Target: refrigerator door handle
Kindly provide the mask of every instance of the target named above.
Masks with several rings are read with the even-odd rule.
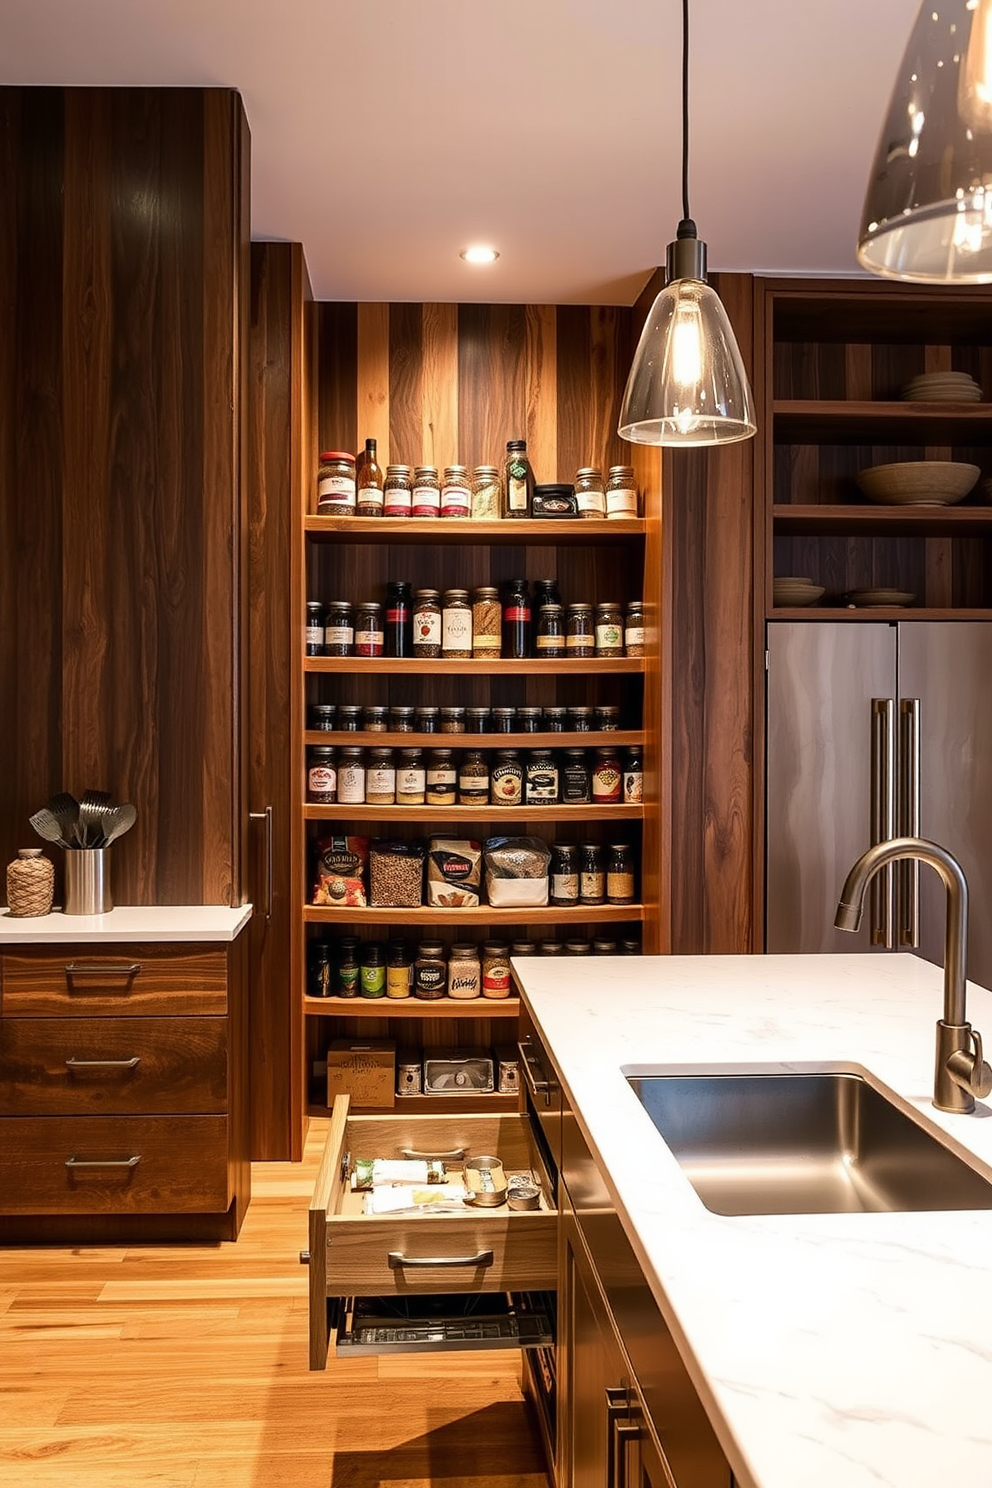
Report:
[[[899,792],[899,836],[921,836],[921,755],[920,698],[903,698],[900,702]],[[920,864],[915,860],[905,860],[898,865],[899,879],[899,945],[916,948],[920,943],[919,920],[919,902]]]
[[[871,846],[895,836],[895,702],[893,698],[873,698],[871,732]],[[871,943],[890,949],[895,947],[893,890],[894,886],[893,866],[889,865],[875,874],[871,886]]]

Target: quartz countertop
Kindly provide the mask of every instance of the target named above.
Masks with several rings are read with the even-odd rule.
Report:
[[[582,1130],[602,1170],[626,1230],[742,1488],[936,1488],[945,1482],[992,1486],[992,1211],[723,1217],[706,1210],[628,1084],[622,1070],[648,1064],[686,1069],[725,1064],[783,1068],[813,1065],[866,1072],[943,1133],[992,1180],[992,1102],[980,1102],[971,1116],[940,1113],[931,1106],[935,1023],[942,1013],[942,972],[911,954],[814,956],[516,959],[513,965]],[[992,1046],[992,993],[968,984],[968,1018]]]
[[[103,915],[68,915],[60,911],[34,917],[15,917],[6,909],[0,910],[0,949],[13,945],[138,943],[171,942],[229,942],[234,940],[251,918],[252,906],[247,904],[233,908],[217,905],[171,906],[117,906]]]

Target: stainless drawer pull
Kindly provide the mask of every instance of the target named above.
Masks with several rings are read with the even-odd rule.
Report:
[[[495,1256],[490,1248],[468,1256],[440,1257],[407,1257],[402,1251],[389,1251],[387,1257],[391,1269],[401,1269],[405,1267],[442,1267],[473,1266],[480,1267],[492,1265]]]
[[[443,1161],[451,1161],[464,1158],[467,1150],[464,1146],[446,1151],[421,1151],[413,1149],[401,1149],[401,1156],[405,1159],[412,1160]]]
[[[118,1160],[81,1160],[75,1157],[70,1157],[65,1160],[65,1166],[70,1169],[115,1168],[122,1168],[133,1169],[142,1160],[139,1154],[126,1159]]]
[[[136,976],[142,969],[141,963],[131,963],[127,965],[87,963],[88,964],[66,963],[64,973],[68,976],[124,976],[130,978]]]
[[[75,1070],[103,1068],[110,1068],[133,1069],[140,1063],[140,1055],[124,1059],[102,1059],[84,1060],[73,1057],[65,1059],[65,1065],[70,1071]]]
[[[533,1067],[537,1062],[530,1051],[523,1042],[518,1042],[517,1046],[521,1059],[521,1066],[526,1084],[532,1096],[536,1100],[539,1094],[544,1096],[544,1105],[551,1105],[551,1083],[546,1079],[539,1079],[534,1075]]]

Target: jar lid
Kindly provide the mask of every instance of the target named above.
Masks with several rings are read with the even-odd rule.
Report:
[[[31,860],[43,857],[43,849],[36,847],[30,847],[28,848],[22,848],[18,849],[18,859]]]
[[[413,468],[405,464],[391,464],[386,466],[386,480],[394,477],[399,478],[406,478],[410,476]]]
[[[542,760],[550,758],[552,751],[548,748],[535,748],[530,751],[529,757],[533,760],[541,759]]]
[[[431,957],[435,957],[439,956],[443,953],[444,945],[443,941],[423,941],[418,944],[418,956]]]
[[[468,474],[468,467],[459,464],[455,464],[444,467],[444,475],[446,480],[454,478],[460,478]]]
[[[379,719],[387,718],[388,710],[385,705],[367,705],[362,709],[363,715]]]
[[[614,756],[617,752],[617,746],[613,745],[607,745],[605,746],[597,746],[595,751],[597,755],[601,757]]]
[[[596,604],[596,608],[597,612],[611,611],[621,609],[618,603],[614,601],[604,601]]]
[[[454,588],[444,591],[444,600],[445,604],[461,601],[467,601],[469,593],[468,589]]]
[[[577,479],[588,478],[602,479],[602,472],[600,468],[594,467],[580,467],[577,472]]]
[[[337,705],[333,704],[328,704],[319,703],[310,705],[310,715],[324,717],[333,717],[336,711]],[[341,705],[343,713],[351,705]]]
[[[504,718],[512,718],[517,710],[513,707],[499,706],[491,708],[494,716]]]
[[[398,580],[387,581],[387,591],[398,592],[409,591],[411,586],[410,581]]]
[[[320,454],[319,458],[321,462],[328,461],[339,461],[346,462],[351,464],[355,464],[355,456],[349,452],[335,451],[325,451]]]
[[[570,940],[565,943],[565,955],[586,955],[591,953],[591,945],[588,941],[582,940]]]
[[[392,759],[393,753],[392,748],[387,746],[375,746],[370,749],[370,756],[380,759]]]
[[[350,612],[352,608],[351,602],[344,600],[335,600],[330,602],[328,609],[335,610],[346,611]]]
[[[584,602],[577,602],[568,604],[568,609],[570,613],[591,613],[593,609],[593,604]]]
[[[356,756],[360,757],[363,753],[363,749],[359,746],[353,746],[347,745],[341,747],[340,751],[341,755]]]
[[[518,440],[507,440],[507,450],[526,450],[526,440],[522,439]]]
[[[499,467],[488,465],[479,465],[475,467],[474,473],[477,478],[498,478],[500,474]]]
[[[430,749],[433,757],[450,758],[454,752],[452,748],[446,747],[438,747]]]
[[[402,758],[415,762],[422,758],[423,750],[419,747],[413,746],[411,747],[404,747],[400,749],[400,754]]]
[[[475,943],[453,943],[451,947],[450,958],[477,956],[478,948]]]
[[[331,711],[336,706],[339,713],[344,716],[351,717],[358,716],[362,710],[361,704],[339,704],[337,705],[315,705],[315,708],[320,707],[326,707]]]
[[[323,745],[312,746],[310,753],[311,759],[333,757],[334,751],[333,746]]]
[[[610,843],[609,846],[611,851],[620,853],[630,851],[630,843]]]
[[[497,940],[486,940],[483,944],[483,953],[495,955],[506,955],[508,952],[508,942]]]
[[[563,604],[556,602],[551,601],[543,603],[539,606],[539,615],[550,611],[554,615],[560,615],[563,611]]]
[[[491,709],[487,706],[473,706],[466,709],[467,716],[471,718],[480,718],[489,717]]]
[[[480,586],[476,588],[475,593],[477,599],[484,599],[493,600],[498,599],[498,589],[494,586]]]
[[[435,717],[439,714],[440,710],[437,705],[422,705],[415,708],[415,715],[418,717]]]
[[[520,706],[516,711],[520,716],[531,717],[539,716],[542,710],[539,706]]]
[[[465,714],[465,707],[458,705],[454,706],[446,706],[441,708],[441,715],[450,718],[464,718]]]
[[[593,945],[593,951],[597,954],[615,954],[617,947],[616,942],[611,940],[594,940]]]
[[[426,588],[414,590],[414,598],[420,600],[439,600],[440,591],[435,589]]]
[[[415,476],[419,479],[422,477],[437,477],[438,473],[438,468],[432,465],[417,465],[415,468]]]
[[[543,711],[546,718],[560,719],[566,716],[567,708],[562,705],[555,705],[551,706],[546,706]]]
[[[620,476],[633,478],[634,474],[634,469],[632,466],[620,465],[609,466],[609,473],[611,477],[616,476]]]
[[[364,601],[359,603],[357,607],[360,611],[373,612],[379,612],[382,607],[380,602],[370,601]]]
[[[573,760],[585,762],[586,750],[581,747],[569,747],[564,751],[566,755],[572,757]]]
[[[535,954],[535,943],[532,941],[518,941],[511,943],[511,954],[517,956],[531,956]]]
[[[515,748],[503,748],[495,751],[497,758],[502,758],[514,761],[518,760],[519,756],[519,750]]]
[[[578,852],[577,844],[561,842],[552,844],[552,851],[563,857],[570,857],[574,855]]]
[[[628,610],[639,609],[643,607],[643,600],[639,599],[631,599],[627,601],[627,606]]]

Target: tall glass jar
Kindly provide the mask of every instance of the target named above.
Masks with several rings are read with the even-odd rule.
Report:
[[[590,773],[585,750],[580,748],[569,748],[564,751],[564,759],[561,774],[562,782],[561,791],[563,804],[574,805],[589,804],[591,797],[591,784]]]
[[[501,488],[499,468],[491,465],[481,465],[474,468],[471,480],[471,517],[477,520],[497,520],[501,514]]]
[[[468,468],[461,465],[445,466],[440,496],[440,515],[444,518],[468,518],[471,513],[471,499],[470,478]]]
[[[335,750],[328,746],[315,746],[308,751],[307,778],[307,800],[312,803],[333,804],[337,799],[337,779]]]
[[[596,604],[595,625],[596,657],[619,657],[623,656],[624,636],[624,625],[622,611],[617,603],[609,601]]]
[[[601,905],[605,899],[605,874],[604,857],[602,849],[597,843],[586,843],[579,844],[579,892],[580,902],[585,905]]]
[[[600,469],[593,467],[581,467],[576,474],[575,489],[580,518],[604,518],[606,510],[606,501],[602,473]]]
[[[325,613],[324,655],[334,657],[346,657],[353,654],[354,632],[353,610],[350,602],[337,600],[330,603]]]
[[[354,655],[361,657],[379,657],[383,656],[384,642],[382,607],[379,602],[364,602],[357,606],[355,620]]]
[[[344,746],[339,749],[337,786],[338,804],[364,804],[366,773],[364,759],[364,752],[360,747]]]
[[[446,995],[447,973],[443,941],[423,941],[418,946],[413,972],[413,992],[415,997],[421,1000],[440,1000]]]
[[[509,998],[511,990],[511,975],[509,961],[509,948],[506,942],[494,940],[484,942],[482,952],[482,997],[493,1000]]]
[[[623,774],[620,757],[616,749],[610,746],[596,748],[591,780],[593,805],[619,804],[622,798],[622,784]]]
[[[431,750],[427,757],[426,768],[426,803],[432,806],[452,806],[456,804],[457,774],[452,750],[448,748],[437,748]]]
[[[310,657],[322,656],[324,652],[324,637],[323,606],[320,601],[307,601],[306,606],[305,641],[305,656]]]
[[[435,518],[440,516],[440,482],[437,467],[429,465],[415,466],[412,493],[412,517],[417,518]]]
[[[566,654],[572,658],[592,658],[595,654],[595,631],[592,605],[587,603],[573,603],[568,606],[566,626]]]
[[[553,752],[549,749],[534,749],[529,752],[525,767],[524,789],[525,793],[525,804],[538,806],[556,804],[560,801],[559,782],[559,771]]]
[[[490,800],[492,805],[502,807],[515,807],[521,805],[523,789],[523,768],[521,764],[518,749],[500,749],[495,752],[495,761],[491,772],[490,791]]]
[[[425,804],[426,788],[426,774],[423,751],[420,747],[409,747],[400,749],[396,773],[396,805],[413,806]]]
[[[386,996],[391,999],[400,1000],[410,998],[412,990],[413,968],[413,958],[407,941],[402,939],[388,941],[386,959]]]
[[[473,634],[473,618],[468,591],[463,589],[450,589],[444,592],[442,616],[442,656],[447,659],[468,659],[472,658]]]
[[[565,629],[562,606],[560,604],[548,603],[541,606],[539,611],[535,645],[537,657],[548,659],[560,659],[566,655],[566,644]]]
[[[550,902],[555,905],[572,905],[579,902],[579,848],[573,843],[554,843],[551,850],[550,873]]]
[[[526,440],[512,440],[507,442],[504,466],[503,516],[515,519],[526,518],[531,515],[534,486],[534,475],[527,452]]]
[[[638,493],[633,466],[614,466],[610,468],[605,492],[606,514],[607,518],[636,518],[638,514]]]
[[[412,631],[412,648],[414,657],[435,658],[441,656],[442,634],[442,613],[439,591],[432,589],[419,589],[414,593]]]
[[[637,657],[645,655],[645,627],[643,603],[639,598],[628,601],[625,619],[624,638],[625,654],[630,657]]]
[[[393,464],[387,466],[383,494],[383,515],[387,517],[410,517],[412,513],[412,492],[413,484],[411,467],[407,465]]]
[[[356,498],[356,482],[355,457],[348,452],[328,451],[320,454],[317,478],[317,514],[333,516],[350,516],[355,514]]]
[[[366,772],[366,803],[370,805],[394,805],[396,797],[396,773],[393,749],[389,747],[376,747],[369,750]]]
[[[505,591],[502,619],[502,656],[513,659],[526,659],[529,654],[531,611],[527,579],[508,580]]]
[[[643,756],[641,746],[633,745],[626,750],[624,761],[623,788],[623,799],[625,804],[641,804],[643,800]]]
[[[480,997],[482,988],[482,974],[478,948],[474,943],[452,943],[448,964],[448,996],[457,1000],[472,1000]]]
[[[486,805],[489,801],[490,780],[487,756],[483,750],[466,750],[461,761],[458,778],[458,805]]]
[[[614,905],[632,904],[635,899],[635,884],[633,854],[629,844],[615,843],[608,846],[606,869],[606,894],[607,902]]]
[[[473,619],[472,646],[473,656],[478,659],[495,659],[501,656],[501,627],[502,613],[497,587],[481,586],[475,589],[472,615]]]

